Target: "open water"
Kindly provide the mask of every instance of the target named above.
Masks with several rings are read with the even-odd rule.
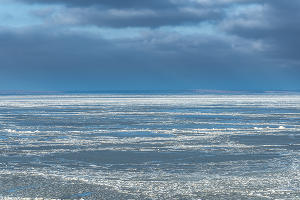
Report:
[[[76,94],[70,95],[0,95],[0,199],[40,198],[52,199],[190,199],[300,199],[300,96],[296,95],[151,95],[133,95]]]

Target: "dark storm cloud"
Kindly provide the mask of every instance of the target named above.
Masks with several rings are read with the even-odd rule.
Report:
[[[300,33],[299,14],[300,5],[299,1],[260,0],[172,1],[90,1],[68,0],[38,1],[31,0],[24,3],[35,3],[44,5],[35,7],[31,14],[42,19],[42,24],[31,27],[8,28],[0,27],[0,85],[7,83],[13,84],[19,81],[22,86],[31,83],[36,87],[55,89],[174,89],[199,88],[218,89],[300,89],[300,72],[299,37]],[[102,29],[113,28],[111,40],[100,36],[97,30],[87,30],[91,25]],[[125,32],[127,27],[138,28],[137,34],[130,37]],[[47,6],[51,4],[62,4],[59,8]],[[184,33],[187,24],[190,29],[188,33]],[[145,27],[142,32],[139,27]],[[167,30],[160,27],[167,26]],[[205,22],[199,26],[199,22]]]
[[[58,4],[65,5],[73,7],[90,7],[92,6],[97,7],[116,8],[129,8],[133,9],[138,8],[159,9],[163,9],[174,8],[182,6],[186,6],[193,7],[191,6],[212,7],[217,7],[231,5],[236,3],[240,4],[255,3],[265,2],[258,0],[215,0],[213,1],[205,0],[151,0],[16,0],[21,1],[26,3],[47,4]]]
[[[165,8],[176,7],[176,5],[169,0],[19,0],[28,3],[49,4],[60,4],[76,7],[100,6],[110,8]]]
[[[261,10],[254,10],[248,13],[242,13],[234,18],[229,19],[227,18],[223,19],[223,27],[225,23],[225,32],[251,40],[260,40],[265,47],[265,55],[274,59],[283,60],[289,64],[296,62],[300,63],[300,52],[299,54],[300,40],[299,36],[300,34],[300,1],[295,0],[287,1],[274,0],[272,1],[260,1]]]
[[[248,89],[259,88],[263,85],[267,88],[271,86],[264,83],[267,80],[274,81],[274,77],[266,78],[266,68],[262,68],[264,64],[268,65],[275,64],[266,62],[254,53],[245,52],[232,48],[230,41],[208,35],[200,37],[196,35],[188,37],[177,34],[172,35],[157,31],[150,32],[142,37],[131,39],[108,40],[85,37],[77,34],[50,34],[48,29],[42,29],[24,32],[1,31],[0,40],[1,77],[12,77],[21,81],[23,86],[30,83],[37,87],[52,89],[129,89],[185,89],[189,88],[234,89],[244,88]],[[273,69],[276,81],[280,73]]]

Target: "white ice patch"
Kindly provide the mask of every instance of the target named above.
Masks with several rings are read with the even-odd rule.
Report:
[[[21,133],[29,134],[36,133],[40,133],[40,131],[39,130],[31,131],[25,131],[10,129],[4,129],[4,132],[12,133],[23,134]]]
[[[285,129],[285,127],[283,126],[279,126],[278,129]]]

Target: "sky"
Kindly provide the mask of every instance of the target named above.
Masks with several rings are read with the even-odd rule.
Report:
[[[195,89],[222,90],[300,90],[300,0],[294,0],[106,0],[0,0],[0,90],[37,90],[41,91],[68,90],[94,91],[99,90],[176,90]]]

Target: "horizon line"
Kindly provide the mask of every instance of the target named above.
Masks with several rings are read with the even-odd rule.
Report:
[[[144,89],[121,89],[115,90],[117,89],[113,89],[109,90],[0,90],[0,95],[6,95],[39,94],[261,94],[284,93],[300,93],[300,90],[258,90],[260,89],[253,90],[228,90],[206,89]]]

